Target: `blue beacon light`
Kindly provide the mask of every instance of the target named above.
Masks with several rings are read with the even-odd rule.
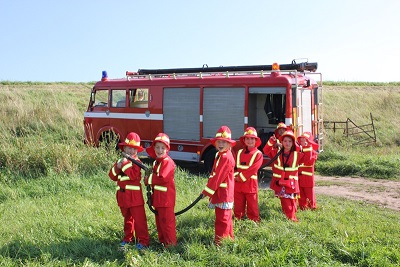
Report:
[[[102,81],[109,79],[108,78],[108,76],[107,71],[103,70],[105,71],[102,71]]]

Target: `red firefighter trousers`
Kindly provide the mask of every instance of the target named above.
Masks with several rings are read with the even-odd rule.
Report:
[[[133,240],[134,232],[136,238],[138,242],[145,246],[149,246],[149,236],[146,216],[145,213],[144,205],[134,206],[135,207],[126,208],[120,207],[121,212],[124,219],[124,231],[125,237],[124,235],[123,241],[128,242],[132,242]]]
[[[220,244],[222,239],[225,238],[229,238],[234,239],[233,227],[232,216],[232,210],[230,209],[221,209],[217,207],[215,207],[215,242],[218,246]]]
[[[173,245],[173,246],[177,245],[176,230],[176,219],[174,211],[174,207],[157,207],[156,209],[159,215],[155,215],[156,225],[158,233],[158,237],[159,241],[167,247]]]
[[[301,210],[304,210],[308,208],[312,209],[316,209],[317,208],[316,204],[316,200],[314,187],[300,187],[300,192],[299,205]]]
[[[248,219],[252,220],[256,222],[260,222],[258,203],[258,197],[257,193],[249,193],[235,192],[234,195],[234,212],[235,218],[240,219],[244,218],[242,217],[246,215],[247,215]],[[247,212],[246,209],[246,205],[247,207]]]
[[[289,219],[296,222],[298,221],[297,216],[296,218],[297,206],[296,199],[286,198],[280,198],[282,209],[283,212],[287,217]]]

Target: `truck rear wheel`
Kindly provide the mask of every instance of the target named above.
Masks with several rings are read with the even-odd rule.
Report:
[[[99,139],[99,147],[103,147],[107,149],[113,149],[117,150],[118,149],[119,137],[115,132],[111,131],[107,131],[102,133]]]
[[[213,166],[215,158],[216,152],[217,154],[217,149],[213,147],[214,148],[209,149],[206,153],[203,158],[204,160],[204,164],[205,170],[209,173],[211,173]]]

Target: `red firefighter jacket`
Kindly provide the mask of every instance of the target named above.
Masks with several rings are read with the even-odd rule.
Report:
[[[206,186],[202,193],[203,194],[209,196],[212,204],[216,204],[226,202],[234,202],[234,173],[235,161],[231,149],[223,152],[218,152],[214,162],[213,168]]]
[[[247,147],[239,150],[237,155],[236,162],[236,167],[237,169],[234,176],[238,178],[235,181],[235,192],[248,193],[258,193],[258,176],[257,178],[258,171],[262,164],[263,160],[263,156],[261,152],[256,147],[249,149]]]
[[[123,159],[123,157],[113,165],[109,172],[109,176],[111,180],[116,181],[117,187],[117,191],[116,195],[118,206],[122,207],[127,208],[135,206],[144,205],[144,201],[142,191],[142,187],[140,183],[141,177],[140,167],[134,165],[131,161],[127,161],[121,166],[121,170],[117,168],[117,163]],[[136,160],[140,161],[137,157]]]
[[[317,160],[318,154],[314,149],[312,153],[310,162],[309,163],[300,165],[298,169],[299,175],[299,186],[302,187],[314,187],[315,185],[314,171],[315,161]]]
[[[157,158],[153,163],[153,171],[150,175],[148,179],[148,184],[152,186],[153,191],[152,198],[152,204],[155,208],[160,207],[175,207],[176,197],[176,190],[175,186],[174,177],[175,164],[173,160],[167,155],[162,158]]]
[[[299,193],[298,172],[298,168],[300,164],[309,164],[311,159],[312,147],[308,146],[303,148],[301,152],[300,149],[296,149],[296,151],[293,151],[287,155],[281,153],[279,157],[274,161],[272,169],[273,173],[272,179],[269,187],[277,193],[281,191],[284,186],[285,188],[285,193],[289,194],[294,193]],[[272,158],[278,153],[278,149],[273,148],[274,142],[271,138],[267,144],[264,148],[264,152],[268,157]]]

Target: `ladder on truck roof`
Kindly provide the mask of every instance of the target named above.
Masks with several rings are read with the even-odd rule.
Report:
[[[210,67],[206,66],[208,65],[204,65],[200,68],[186,68],[164,69],[139,69],[137,73],[139,75],[152,75],[150,74],[157,75],[162,74],[195,73],[200,72],[204,73],[215,72],[231,72],[250,71],[248,72],[255,71],[273,71],[273,65],[261,65],[239,66],[230,66]],[[317,69],[318,63],[315,62],[311,63],[307,62],[297,63],[293,61],[291,64],[285,64],[279,65],[279,70],[284,71],[293,71],[295,70],[301,72],[308,71],[315,72]]]

